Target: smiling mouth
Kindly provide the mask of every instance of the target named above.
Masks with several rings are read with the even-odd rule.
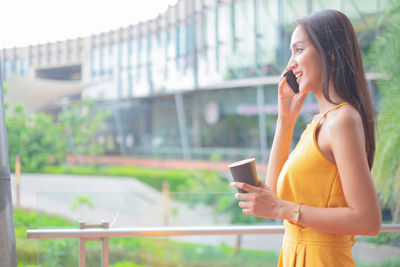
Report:
[[[296,82],[299,83],[299,81],[303,75],[303,73],[296,73],[295,78],[296,76]]]
[[[300,72],[295,74],[296,79],[297,79],[303,75],[304,74]]]

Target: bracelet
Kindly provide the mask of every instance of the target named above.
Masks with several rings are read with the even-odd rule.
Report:
[[[291,219],[291,222],[297,224],[298,224],[299,219],[300,215],[300,211],[302,204],[299,204],[293,212]]]

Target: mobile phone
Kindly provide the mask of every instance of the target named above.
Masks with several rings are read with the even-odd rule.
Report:
[[[284,75],[285,78],[286,76],[287,82],[294,93],[298,93],[299,91],[299,85],[296,80],[296,78],[292,70],[288,70]]]

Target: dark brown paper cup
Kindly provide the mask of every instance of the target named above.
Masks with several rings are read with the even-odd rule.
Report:
[[[232,163],[228,165],[234,181],[237,182],[243,182],[254,186],[258,186],[258,178],[256,169],[255,160],[254,158],[249,158],[251,159],[247,159]],[[246,193],[248,192],[241,189],[239,189],[237,190],[241,193]]]

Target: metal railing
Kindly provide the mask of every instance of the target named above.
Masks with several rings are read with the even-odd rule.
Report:
[[[85,241],[98,241],[102,242],[102,267],[109,267],[109,238],[114,237],[146,237],[169,236],[182,236],[205,235],[229,235],[252,234],[284,234],[284,225],[246,226],[223,226],[201,227],[149,227],[127,228],[115,228],[109,229],[108,221],[100,224],[87,224],[84,222],[79,222],[79,229],[39,229],[27,230],[27,239],[46,239],[69,238],[79,238],[79,267],[86,267],[86,250]],[[400,232],[400,224],[383,224],[380,232]]]

